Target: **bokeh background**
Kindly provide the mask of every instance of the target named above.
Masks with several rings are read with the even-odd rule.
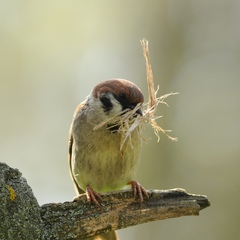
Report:
[[[1,1],[0,21],[0,160],[21,171],[31,187],[40,204],[72,200],[75,194],[69,175],[67,159],[68,132],[74,109],[89,93],[94,85],[104,80],[115,77],[125,78],[134,82],[142,89],[147,99],[147,87],[145,73],[145,64],[139,40],[146,37],[149,41],[151,61],[156,85],[160,85],[159,95],[177,90],[181,94],[167,99],[169,107],[163,105],[158,108],[158,114],[164,116],[157,122],[164,128],[173,130],[172,135],[179,138],[179,142],[173,142],[162,136],[159,143],[150,127],[145,128],[144,135],[150,140],[143,144],[142,161],[136,178],[148,189],[166,189],[180,187],[192,193],[205,194],[209,197],[212,205],[201,212],[200,217],[187,217],[155,222],[120,230],[119,234],[121,239],[171,239],[220,240],[240,238],[239,218],[240,176],[240,38],[240,0],[186,0],[78,1],[57,0],[49,1]]]

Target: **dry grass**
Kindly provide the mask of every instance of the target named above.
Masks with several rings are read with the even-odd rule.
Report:
[[[155,91],[154,84],[153,75],[150,60],[148,45],[148,41],[145,38],[140,41],[143,48],[143,54],[145,58],[146,64],[146,71],[148,87],[149,100],[147,104],[148,106],[146,110],[143,115],[144,121],[148,123],[153,127],[154,131],[154,132],[158,138],[158,142],[160,139],[159,131],[160,132],[164,134],[170,139],[177,142],[177,138],[172,137],[166,132],[170,132],[172,130],[165,130],[156,123],[156,119],[160,118],[159,117],[154,115],[158,105],[160,103],[164,104],[168,106],[168,105],[165,101],[166,98],[172,95],[175,95],[179,93],[175,92],[175,93],[172,92],[159,97],[157,97],[157,94],[159,87]]]
[[[148,46],[148,41],[144,39],[140,41],[143,48],[143,52],[146,62],[146,69],[148,88],[148,102],[142,106],[139,104],[132,110],[127,109],[120,113],[116,115],[97,125],[94,129],[97,129],[110,123],[112,128],[113,127],[112,123],[116,124],[116,126],[121,126],[118,128],[118,132],[121,133],[122,139],[120,149],[122,153],[124,143],[125,143],[128,138],[130,143],[132,147],[131,133],[136,129],[139,135],[145,140],[141,133],[141,129],[143,125],[147,123],[151,125],[159,141],[160,137],[159,133],[163,133],[165,135],[170,139],[177,142],[177,138],[172,137],[167,133],[172,130],[165,130],[157,124],[156,120],[162,116],[155,116],[156,109],[159,104],[163,104],[168,105],[165,101],[167,97],[178,94],[177,92],[174,93],[172,92],[159,97],[157,97],[158,87],[155,91],[154,84],[153,75],[151,67]],[[136,113],[139,108],[143,108],[143,116],[137,115],[136,117]]]

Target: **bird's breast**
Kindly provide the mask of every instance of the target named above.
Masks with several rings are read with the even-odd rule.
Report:
[[[141,139],[137,131],[132,132],[131,137],[131,142],[129,138],[124,144],[122,151],[120,149],[122,137],[118,132],[113,132],[103,127],[96,130],[81,131],[75,136],[72,156],[72,170],[75,178],[81,189],[85,190],[86,186],[89,185],[98,192],[102,192],[116,190],[123,188],[135,175],[139,163],[141,148]]]

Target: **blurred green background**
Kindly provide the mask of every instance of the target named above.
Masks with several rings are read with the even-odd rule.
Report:
[[[145,38],[149,40],[151,61],[156,85],[160,85],[159,95],[173,91],[179,91],[180,95],[170,97],[167,101],[171,107],[161,105],[158,109],[158,114],[165,116],[157,121],[164,128],[173,130],[172,135],[179,138],[179,142],[172,142],[162,135],[159,144],[150,127],[146,127],[144,134],[150,140],[143,144],[142,161],[136,178],[148,189],[165,189],[178,187],[185,188],[188,192],[208,195],[212,205],[201,212],[199,217],[187,217],[150,223],[118,231],[121,239],[171,239],[220,240],[240,238],[239,219],[240,206],[239,202],[240,133],[240,0],[186,0],[78,1],[2,1],[0,11],[0,134],[0,160],[21,171],[31,187],[40,204],[55,202],[69,201],[76,195],[69,175],[67,159],[68,132],[74,109],[89,93],[94,85],[104,80],[115,77],[125,78],[134,82],[142,89],[147,99],[147,87],[145,73],[145,64],[139,39]]]

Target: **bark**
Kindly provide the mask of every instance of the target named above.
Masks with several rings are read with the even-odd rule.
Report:
[[[26,179],[22,177],[20,172],[16,169],[11,168],[4,163],[0,163],[0,229],[0,240],[15,239],[42,239],[43,227],[43,222],[40,215],[40,208],[36,199],[33,194],[32,189],[28,185]]]
[[[0,223],[0,239],[81,239],[111,230],[116,230],[148,222],[184,216],[199,215],[199,211],[211,205],[206,196],[187,193],[184,189],[158,190],[148,190],[149,198],[144,201],[141,207],[138,201],[133,199],[133,195],[131,190],[120,191],[102,194],[103,201],[100,208],[87,203],[85,193],[73,201],[61,203],[53,203],[45,204],[40,207],[38,203],[26,181],[18,170],[10,168],[6,164],[0,163],[0,181],[1,187],[0,196],[1,202]]]

